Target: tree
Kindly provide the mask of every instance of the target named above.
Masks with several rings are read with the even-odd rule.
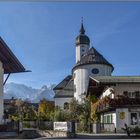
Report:
[[[22,99],[17,99],[13,105],[11,107],[8,112],[9,112],[10,117],[11,119],[16,121],[21,120],[19,121],[26,120],[36,120],[37,118],[37,114],[33,107],[32,108],[32,104],[26,101],[20,100]]]
[[[79,121],[79,117],[81,114],[83,110],[82,106],[81,106],[75,98],[73,98],[70,102],[69,106],[70,106],[69,110],[70,112],[71,120],[75,121]]]
[[[37,118],[37,113],[31,105],[27,103],[25,103],[23,107],[24,120],[36,120]]]
[[[50,115],[52,115],[51,111],[52,112],[54,112],[54,103],[50,101],[45,100],[47,99],[42,99],[39,104],[38,115],[39,113],[39,118],[42,120],[50,120]]]

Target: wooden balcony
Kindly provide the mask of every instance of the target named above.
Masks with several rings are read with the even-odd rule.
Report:
[[[121,96],[123,97],[116,97],[115,99],[111,99],[108,97],[106,97],[97,101],[97,102],[93,104],[94,109],[96,109],[96,112],[99,113],[109,111],[113,111],[114,109],[114,112],[116,108],[127,107],[140,107],[140,98],[132,98]]]

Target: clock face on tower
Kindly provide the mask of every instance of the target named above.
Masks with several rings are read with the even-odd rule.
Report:
[[[93,75],[94,74],[98,74],[99,73],[99,69],[95,68],[93,69],[92,70]]]

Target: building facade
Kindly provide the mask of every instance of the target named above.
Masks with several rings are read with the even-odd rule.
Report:
[[[85,34],[85,30],[82,22],[80,30],[80,34],[76,37],[75,45],[76,59],[76,63],[74,67],[72,69],[72,74],[68,76],[54,88],[55,96],[55,105],[64,108],[64,104],[69,102],[73,97],[80,102],[84,102],[83,101],[86,96],[88,88],[89,81],[89,77],[92,76],[100,76],[98,75],[105,76],[110,76],[112,73],[114,69],[114,67],[93,47],[90,46],[90,41],[89,37]]]
[[[23,66],[12,52],[10,49],[1,37],[0,38],[0,124],[4,123],[3,122],[4,116],[4,101],[3,96],[4,98],[3,93],[3,87],[7,80],[10,74],[15,73],[24,72],[26,71],[24,67]],[[4,74],[8,76],[7,77],[4,81]]]
[[[138,76],[98,76],[96,77],[90,77],[90,80],[88,90],[88,94],[97,98],[97,102],[92,103],[92,108],[97,113],[99,117],[100,123],[107,124],[114,124],[114,129],[115,127],[117,132],[121,132],[123,127],[124,129],[124,125],[127,124],[127,126],[133,127],[140,126],[140,77]]]
[[[82,103],[87,96],[94,96],[97,100],[93,105],[93,109],[98,114],[100,123],[105,124],[109,123],[114,125],[114,127],[118,132],[121,131],[125,124],[129,126],[135,127],[136,125],[140,126],[140,76],[111,76],[114,69],[113,65],[106,60],[95,48],[90,46],[90,41],[89,37],[85,34],[85,30],[82,23],[81,25],[80,34],[76,38],[76,44],[75,42],[76,50],[76,63],[72,70],[72,75],[68,76],[54,88],[55,94],[55,106],[60,106],[63,110],[73,97],[81,103]]]

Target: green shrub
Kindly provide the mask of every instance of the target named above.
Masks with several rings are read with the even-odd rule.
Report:
[[[23,123],[23,127],[26,128],[31,128],[30,123]]]
[[[136,126],[135,128],[131,128],[131,133],[133,133],[137,135],[140,135],[140,127]]]

